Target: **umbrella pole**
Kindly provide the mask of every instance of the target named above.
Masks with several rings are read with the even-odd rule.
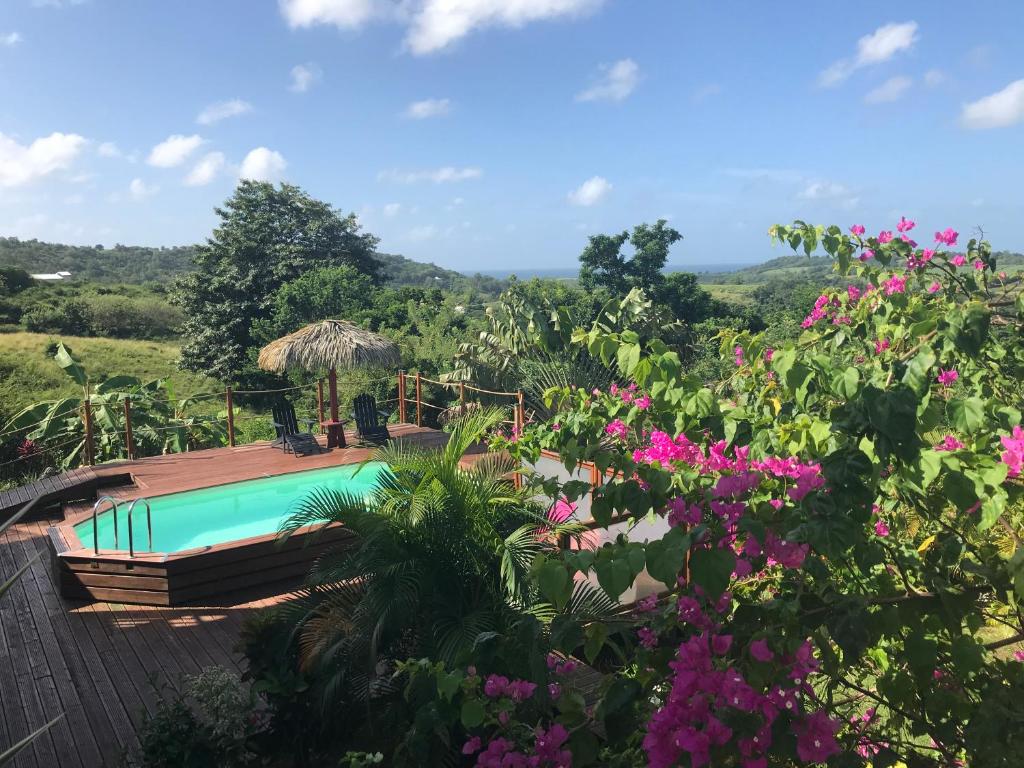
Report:
[[[337,384],[337,376],[335,368],[331,368],[328,375],[329,383],[330,413],[332,421],[337,422],[339,418]]]

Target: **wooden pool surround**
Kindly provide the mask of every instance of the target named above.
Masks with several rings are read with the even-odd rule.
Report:
[[[73,526],[92,518],[92,501],[64,507],[64,521],[47,529],[55,580],[64,598],[157,606],[210,605],[230,599],[232,594],[263,589],[267,594],[287,592],[300,584],[314,559],[326,551],[346,546],[354,536],[340,525],[302,529],[284,542],[274,533],[171,553],[147,552],[145,512],[136,507],[133,524],[136,555],[130,557],[127,550],[95,550],[84,547]],[[127,545],[126,503],[135,498],[153,499],[168,494],[332,466],[348,465],[369,459],[374,449],[353,447],[297,459],[265,444],[226,449],[217,449],[120,463],[96,470],[131,474],[133,484],[103,490],[118,499],[121,516],[120,545]],[[448,435],[412,425],[397,425],[400,438],[430,445],[442,445]]]

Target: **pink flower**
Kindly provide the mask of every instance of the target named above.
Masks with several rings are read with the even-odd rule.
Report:
[[[640,600],[636,604],[636,611],[643,613],[647,613],[655,611],[657,608],[657,594],[652,594]]]
[[[716,635],[712,637],[712,649],[713,653],[720,656],[726,654],[731,646],[733,638],[731,635]]]
[[[951,264],[958,267],[966,265],[966,258],[961,254],[955,254],[950,260]]]
[[[475,754],[477,752],[481,750],[481,740],[479,736],[473,736],[465,742],[462,748],[462,754],[467,755]]]
[[[623,440],[627,438],[628,430],[627,426],[621,419],[616,419],[608,424],[605,428],[605,432],[608,434]]]
[[[951,246],[956,244],[959,233],[950,228],[948,228],[943,231],[935,233],[935,241],[941,243]]]
[[[928,286],[927,291],[931,294],[936,293],[941,290],[942,285],[938,282],[933,282]]]
[[[920,263],[925,263],[931,260],[937,252],[933,249],[926,248],[921,251],[919,259]]]
[[[885,350],[889,349],[890,345],[890,341],[887,339],[880,339],[875,341],[875,354],[880,354]]]
[[[640,410],[645,410],[649,408],[651,403],[650,399],[647,395],[643,395],[634,399],[634,405]]]
[[[862,251],[859,257],[859,261],[865,261],[869,260],[875,256],[873,249],[867,248]]]
[[[841,726],[839,722],[828,717],[825,712],[819,710],[795,725],[797,736],[797,753],[800,759],[806,762],[817,763],[824,763],[832,756],[839,753],[840,749],[835,739],[835,734]]]
[[[637,631],[637,636],[640,643],[644,648],[651,649],[657,646],[658,640],[657,635],[654,631],[647,627],[640,627]]]
[[[751,657],[760,662],[765,663],[773,661],[774,655],[765,639],[758,639],[751,643],[749,647]]]
[[[560,431],[561,427],[561,423],[555,423],[551,425],[552,432],[553,431]]]
[[[935,450],[940,451],[955,451],[963,448],[964,444],[952,435],[946,435],[942,442],[941,442],[936,446]]]
[[[911,230],[915,227],[916,223],[914,221],[908,220],[905,217],[901,216],[900,220],[897,225],[897,230],[902,233],[903,232],[907,232]]]
[[[766,362],[771,362],[773,358],[775,350],[771,347],[767,347],[764,351],[764,358]]]
[[[524,680],[515,680],[508,684],[508,692],[513,701],[520,702],[530,698],[533,694],[537,687],[537,684]]]
[[[742,366],[744,363],[744,351],[742,346],[737,345],[734,349],[735,361],[736,366]]]
[[[959,376],[957,369],[950,369],[946,370],[940,368],[940,372],[937,378],[938,383],[945,387],[949,387],[958,380]]]
[[[880,244],[884,244],[888,243],[893,240],[894,236],[892,232],[883,230],[879,234],[877,238]]]
[[[973,269],[980,271],[985,269],[985,263],[981,260],[975,260],[973,263]]]
[[[876,521],[874,528],[876,536],[883,537],[889,537],[890,530],[887,525],[883,520],[880,519]]]
[[[866,230],[864,226],[860,224],[855,224],[850,227],[850,232],[854,235],[859,237],[863,235]]]
[[[851,302],[855,302],[860,298],[861,294],[860,290],[856,286],[852,285],[848,285],[847,289],[848,297]]]
[[[894,276],[883,282],[882,286],[886,295],[892,295],[896,293],[904,293],[906,289],[906,278],[901,276]]]
[[[1010,436],[1005,436],[1001,438],[1001,443],[1006,450],[1001,454],[1001,461],[1008,465],[1008,477],[1018,477],[1024,468],[1024,430],[1019,426],[1015,426]]]
[[[1014,652],[1014,657],[1016,661],[1024,662],[1024,651],[1019,650]]]
[[[485,695],[491,698],[496,698],[504,695],[508,691],[509,681],[507,677],[491,674],[486,680],[484,686],[484,691]]]
[[[547,687],[548,692],[549,696],[553,699],[558,699],[561,693],[561,686],[557,683],[549,683]]]

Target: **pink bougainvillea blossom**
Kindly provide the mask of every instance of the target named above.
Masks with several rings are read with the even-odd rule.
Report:
[[[640,410],[645,410],[649,408],[651,404],[650,398],[646,394],[636,397],[633,404]]]
[[[873,258],[875,254],[873,249],[867,248],[862,251],[862,252],[858,257],[860,261],[867,261]]]
[[[797,753],[801,760],[814,763],[823,763],[841,751],[834,737],[840,726],[838,721],[831,718],[823,711],[817,711],[807,717],[796,726],[797,737]]]
[[[937,378],[938,383],[945,387],[949,387],[959,379],[959,372],[955,369],[940,369],[940,372]]]
[[[750,644],[749,649],[751,657],[760,662],[766,663],[774,660],[774,654],[771,650],[766,640],[762,638],[755,641]]]
[[[637,631],[637,636],[640,643],[644,648],[651,649],[657,646],[658,640],[657,635],[654,631],[647,627],[640,627]]]
[[[964,444],[953,435],[947,435],[940,443],[936,445],[935,450],[940,451],[955,451],[964,448]]]
[[[880,519],[875,522],[874,530],[876,535],[883,538],[889,536],[890,530],[885,521]]]
[[[735,365],[738,366],[742,366],[744,363],[744,351],[742,346],[737,345],[734,349]]]
[[[942,287],[939,282],[934,282],[929,285],[927,289],[928,293],[932,294],[936,293],[940,291]]]
[[[860,298],[861,294],[860,289],[853,285],[847,285],[847,292],[848,298],[851,303],[856,302]]]
[[[624,440],[626,439],[628,432],[628,427],[622,420],[617,419],[606,425],[605,430],[606,433],[614,437]]]
[[[979,259],[974,261],[972,266],[976,270],[980,271],[985,269],[985,263]]]
[[[951,246],[956,244],[959,234],[951,228],[946,228],[945,230],[935,233],[935,242],[942,243]]]
[[[895,275],[882,283],[882,286],[886,295],[892,295],[898,293],[905,293],[907,278],[899,275]]]
[[[1008,466],[1008,477],[1018,477],[1024,469],[1024,430],[1019,426],[1014,426],[1011,435],[1002,437],[1001,442],[1005,450],[1001,454],[1001,461]]]
[[[859,237],[863,235],[866,230],[864,226],[860,224],[855,224],[850,227],[850,232],[854,235]]]
[[[958,267],[966,265],[966,258],[961,254],[955,254],[950,260],[951,264]]]
[[[766,362],[771,362],[773,358],[775,350],[771,347],[766,347],[764,351],[764,358]]]
[[[902,233],[911,231],[916,225],[916,222],[907,219],[903,216],[901,216],[900,220],[897,224],[897,230]]]
[[[879,243],[884,244],[888,243],[892,241],[894,237],[892,231],[884,230],[879,233],[877,238]]]
[[[887,339],[877,339],[874,346],[875,350],[875,354],[880,354],[884,351],[890,348],[890,341]]]

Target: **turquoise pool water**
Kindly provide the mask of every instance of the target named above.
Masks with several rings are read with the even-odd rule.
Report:
[[[369,492],[384,466],[380,463],[350,465],[305,471],[150,498],[152,515],[153,551],[169,553],[278,532],[281,523],[291,514],[293,505],[315,488],[327,488],[356,494]],[[133,513],[133,529],[136,552],[148,551],[145,505],[137,504]],[[114,549],[113,513],[104,510],[98,517],[99,549]],[[128,550],[127,519],[127,504],[121,504],[118,511],[119,549]],[[93,549],[93,527],[91,517],[75,526],[75,530],[84,547]]]

